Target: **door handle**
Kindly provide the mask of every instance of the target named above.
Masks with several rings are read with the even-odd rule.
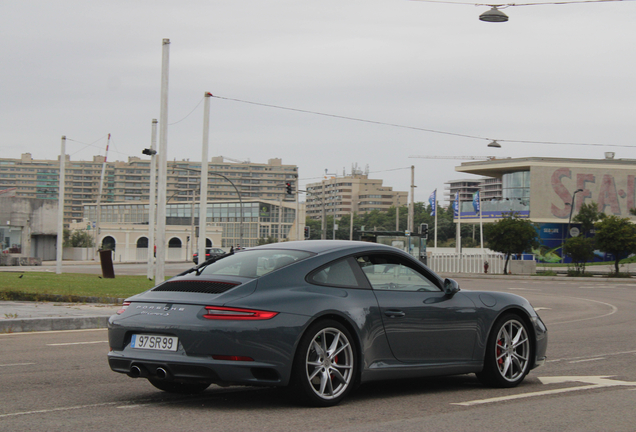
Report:
[[[400,318],[405,316],[405,312],[398,310],[388,310],[384,312],[386,316],[387,316],[391,318]]]

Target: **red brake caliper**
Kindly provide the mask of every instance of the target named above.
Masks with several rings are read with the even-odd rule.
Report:
[[[497,356],[498,360],[497,361],[499,365],[503,364],[503,357],[500,357],[502,350],[501,351],[501,346],[502,340],[499,340],[497,344]]]

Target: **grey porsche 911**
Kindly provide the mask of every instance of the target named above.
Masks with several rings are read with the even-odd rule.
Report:
[[[264,245],[213,258],[125,301],[121,309],[109,319],[109,364],[112,370],[136,378],[145,378],[157,388],[167,392],[194,393],[203,391],[212,383],[224,385],[289,386],[307,405],[328,406],[337,404],[359,384],[375,380],[473,373],[487,386],[512,387],[518,385],[530,370],[546,362],[547,328],[526,299],[508,292],[462,291],[453,279],[443,280],[420,262],[396,248],[373,243],[342,241],[301,241]]]

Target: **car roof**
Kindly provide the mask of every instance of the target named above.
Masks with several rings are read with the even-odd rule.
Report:
[[[300,250],[315,253],[322,253],[334,250],[358,250],[362,248],[370,250],[387,251],[395,251],[400,250],[391,246],[375,243],[359,241],[335,240],[308,240],[304,241],[294,241],[275,243],[255,247],[259,249],[287,249]]]

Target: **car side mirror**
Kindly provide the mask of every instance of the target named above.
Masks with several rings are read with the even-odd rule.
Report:
[[[455,280],[448,278],[446,278],[444,282],[444,290],[445,294],[449,297],[451,297],[461,290],[460,289],[459,285]]]

